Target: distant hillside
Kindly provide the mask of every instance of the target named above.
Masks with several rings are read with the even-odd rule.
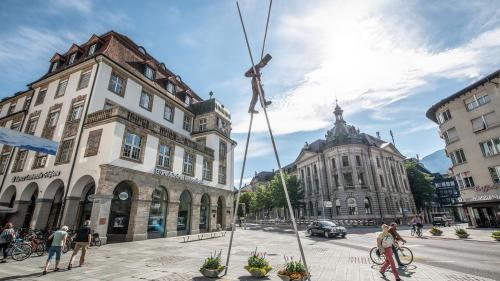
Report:
[[[448,169],[452,164],[450,159],[446,156],[444,148],[422,158],[421,163],[429,170],[434,173],[448,173]]]

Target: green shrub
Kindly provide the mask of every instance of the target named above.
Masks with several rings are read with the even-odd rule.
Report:
[[[437,227],[435,226],[433,226],[429,231],[430,233],[435,234],[442,234],[443,231]]]
[[[209,270],[220,270],[224,269],[224,266],[221,265],[221,251],[218,252],[218,254],[216,250],[213,255],[212,253],[211,256],[206,258],[200,270],[206,269]]]
[[[500,240],[500,231],[494,231],[493,233],[492,231],[491,237],[496,240]]]

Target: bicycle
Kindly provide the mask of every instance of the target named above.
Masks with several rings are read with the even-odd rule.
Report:
[[[412,252],[409,248],[404,246],[400,246],[399,244],[395,243],[394,245],[399,254],[399,258],[402,264],[406,266],[412,263],[414,257]],[[380,253],[378,249],[378,247],[373,247],[370,251],[370,258],[374,264],[381,265],[385,262],[385,257],[384,253]]]
[[[21,261],[26,259],[31,256],[32,252],[31,246],[21,240],[17,240],[14,242],[10,242],[9,244],[9,248],[7,251],[8,255],[12,257],[12,259],[13,259],[17,261]]]
[[[90,245],[93,246],[95,246],[100,247],[101,245],[101,240],[99,234],[97,232],[93,232],[92,234],[91,241]]]

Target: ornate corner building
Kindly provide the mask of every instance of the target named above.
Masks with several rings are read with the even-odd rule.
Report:
[[[404,220],[417,212],[404,166],[405,157],[399,152],[393,144],[361,132],[353,126],[347,124],[343,117],[343,111],[337,103],[334,113],[336,118],[334,127],[327,132],[325,140],[317,140],[310,144],[306,143],[295,162],[298,176],[303,185],[305,193],[304,207],[300,212],[300,217],[317,218],[325,218],[339,220],[371,222],[389,221],[399,219]]]
[[[29,90],[0,101],[0,126],[59,142],[57,156],[0,145],[0,207],[8,211],[0,213],[0,221],[12,221],[16,227],[29,227],[37,229],[50,229],[59,225],[77,226],[87,219],[91,220],[93,229],[109,241],[128,241],[206,232],[227,228],[230,224],[233,198],[233,154],[236,143],[231,139],[231,118],[229,110],[213,98],[204,101],[178,76],[127,37],[114,31],[99,36],[94,35],[83,45],[73,44],[65,54],[56,54],[52,57],[49,72],[29,85]]]

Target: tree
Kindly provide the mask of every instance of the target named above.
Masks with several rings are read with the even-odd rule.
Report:
[[[427,207],[425,206],[430,206],[435,189],[432,183],[432,177],[429,175],[420,171],[417,166],[418,164],[414,162],[408,161],[404,163],[405,165],[410,186],[414,199],[417,209],[421,210]]]
[[[297,209],[303,204],[302,201],[304,198],[304,192],[299,181],[296,176],[289,176],[286,172],[284,175],[291,204],[293,209]],[[280,175],[276,174],[272,180],[271,179],[270,188],[272,192],[273,203],[274,207],[287,209],[288,208],[284,191],[282,184]]]
[[[255,207],[259,210],[264,210],[268,213],[273,207],[273,200],[272,195],[273,197],[271,190],[265,186],[261,185],[257,187],[257,188],[255,196],[256,198],[256,203]]]
[[[245,213],[241,215],[244,216],[245,216],[251,212],[254,212],[254,210],[252,210],[252,201],[255,201],[256,194],[253,192],[242,192],[240,196],[240,204],[245,204]]]

